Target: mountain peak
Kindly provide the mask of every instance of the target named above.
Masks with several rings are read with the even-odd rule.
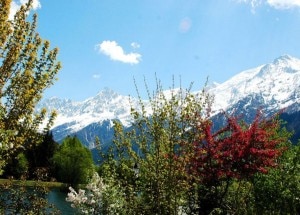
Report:
[[[114,99],[121,95],[113,90],[107,87],[104,88],[104,89],[100,91],[94,96],[89,98],[84,101],[83,102],[83,103],[88,102],[95,101],[109,103]]]
[[[118,94],[116,92],[111,89],[107,87],[106,87],[101,90],[93,97],[91,98],[102,96],[113,95]]]
[[[277,58],[271,63],[267,64],[262,67],[257,75],[258,76],[262,78],[270,78],[271,75],[272,77],[272,79],[277,79],[284,74],[288,74],[299,73],[300,69],[300,60],[289,55],[284,55]]]
[[[115,94],[117,93],[108,87],[106,87],[97,94]]]
[[[300,60],[288,55],[284,55],[274,60],[272,63],[266,64],[256,68],[244,71],[238,74],[222,84],[221,84],[209,90],[215,97],[214,111],[217,111],[221,109],[225,110],[232,104],[249,95],[260,95],[265,102],[269,104],[270,108],[279,109],[287,107],[292,101],[287,99],[294,95],[298,95],[297,90],[300,86]]]
[[[288,67],[294,70],[299,70],[300,68],[300,59],[293,57],[289,55],[283,55],[279,57],[274,60],[271,64],[277,67],[284,68],[284,67]],[[269,65],[268,63],[267,65]]]
[[[286,54],[284,55],[283,55],[277,58],[272,62],[276,63],[275,62],[285,61],[289,61],[294,59],[296,59],[291,56],[287,54]]]

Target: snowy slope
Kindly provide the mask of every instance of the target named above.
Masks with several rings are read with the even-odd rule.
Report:
[[[244,98],[250,95],[259,95],[264,101],[269,110],[278,110],[289,106],[295,103],[299,103],[300,93],[300,60],[287,55],[285,55],[276,59],[271,63],[260,66],[256,68],[241,72],[227,81],[221,84],[215,85],[208,90],[209,93],[213,94],[215,98],[214,103],[213,110],[217,112],[221,110],[225,110]]]
[[[251,110],[253,113],[258,106],[267,107],[267,111],[274,112],[283,108],[292,107],[294,111],[299,110],[300,94],[300,59],[285,55],[276,59],[272,62],[268,64],[262,65],[256,68],[241,72],[227,81],[221,84],[213,83],[211,86],[207,87],[207,91],[214,96],[214,103],[212,108],[215,115],[221,110],[229,110],[233,108],[240,109],[244,109],[244,112]],[[77,133],[85,139],[86,145],[93,146],[92,142],[94,138],[96,129],[106,132],[107,137],[111,136],[111,125],[108,123],[115,119],[120,120],[125,126],[129,126],[131,121],[130,110],[132,105],[138,107],[138,99],[121,95],[109,89],[105,89],[97,94],[96,96],[80,102],[75,102],[67,99],[51,98],[39,104],[38,109],[45,107],[49,110],[57,109],[58,116],[53,127],[54,135],[58,141],[68,135]],[[172,93],[179,92],[178,88],[172,91],[168,90],[164,93],[167,99]]]
[[[38,109],[45,107],[48,111],[55,110],[58,114],[54,124],[53,128],[60,126],[64,126],[64,129],[71,133],[78,131],[83,128],[93,123],[100,122],[109,119],[117,119],[121,121],[125,126],[129,125],[131,120],[130,113],[131,105],[136,106],[138,101],[135,99],[128,96],[122,96],[111,90],[106,88],[95,96],[81,102],[76,102],[66,99],[52,98],[44,101],[38,105]]]

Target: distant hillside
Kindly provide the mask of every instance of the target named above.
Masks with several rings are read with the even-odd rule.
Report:
[[[295,111],[297,112],[289,113],[285,113],[281,114],[281,119],[287,122],[286,127],[289,131],[293,131],[294,133],[294,134],[291,139],[291,140],[294,144],[299,142],[300,136],[300,111]]]

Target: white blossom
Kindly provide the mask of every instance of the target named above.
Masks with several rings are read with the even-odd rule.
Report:
[[[96,173],[95,172],[90,182],[86,187],[86,190],[80,189],[79,189],[77,193],[72,187],[68,187],[70,191],[67,196],[66,201],[71,202],[71,207],[76,208],[77,208],[84,214],[89,214],[97,212],[97,209],[101,210],[103,202],[103,193],[106,191],[107,187],[104,183],[102,178]],[[116,206],[112,205],[111,204],[110,208],[114,208]]]

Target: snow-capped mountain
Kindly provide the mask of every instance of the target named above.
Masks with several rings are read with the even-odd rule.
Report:
[[[69,128],[73,131],[77,131],[82,128],[92,123],[98,122],[102,120],[111,119],[119,119],[125,126],[130,124],[130,109],[131,105],[136,105],[137,100],[128,96],[123,96],[118,94],[110,89],[106,88],[95,96],[81,102],[75,102],[68,99],[51,98],[44,101],[38,105],[38,109],[44,107],[49,111],[52,110],[57,110],[58,116],[55,122],[54,127],[66,124],[70,124]]]
[[[269,110],[278,110],[289,107],[295,103],[299,104],[300,98],[300,59],[295,58],[285,55],[276,59],[271,63],[260,66],[256,68],[244,71],[238,74],[222,84],[215,85],[207,91],[214,95],[215,99],[213,107],[214,111],[226,110],[246,98],[249,103],[243,104],[246,108],[252,102],[250,101],[261,99],[260,103]]]
[[[112,127],[112,120],[116,119],[121,121],[124,126],[129,126],[131,119],[130,112],[131,106],[137,106],[138,99],[132,98],[128,96],[124,96],[117,93],[110,89],[106,88],[95,96],[80,102],[75,102],[68,99],[51,98],[43,101],[37,107],[37,111],[44,107],[49,111],[55,110],[58,114],[57,119],[54,121],[53,132],[54,137],[58,142],[68,135],[74,134],[79,132],[83,129],[87,127],[92,127],[89,125],[93,125],[99,128],[103,124],[107,127]],[[90,138],[86,137],[85,143],[92,147],[93,145],[94,138]]]
[[[285,55],[276,59],[272,62],[252,69],[241,72],[227,81],[221,84],[214,83],[206,88],[207,92],[214,95],[213,112],[216,116],[221,110],[224,111],[246,114],[250,119],[253,116],[258,108],[262,108],[270,114],[278,111],[284,108],[292,113],[300,110],[300,59]],[[109,89],[105,89],[95,96],[81,102],[75,102],[70,100],[55,98],[49,99],[39,104],[38,108],[45,107],[49,110],[57,109],[58,115],[53,128],[53,135],[58,142],[68,135],[75,134],[79,137],[83,143],[92,148],[95,136],[99,136],[101,142],[106,142],[111,139],[113,135],[112,126],[112,120],[116,119],[121,121],[125,126],[129,126],[131,121],[130,110],[132,105],[138,108],[138,99],[127,96],[120,95]],[[166,93],[166,98],[170,93],[169,89]],[[176,88],[173,93],[178,91]]]

